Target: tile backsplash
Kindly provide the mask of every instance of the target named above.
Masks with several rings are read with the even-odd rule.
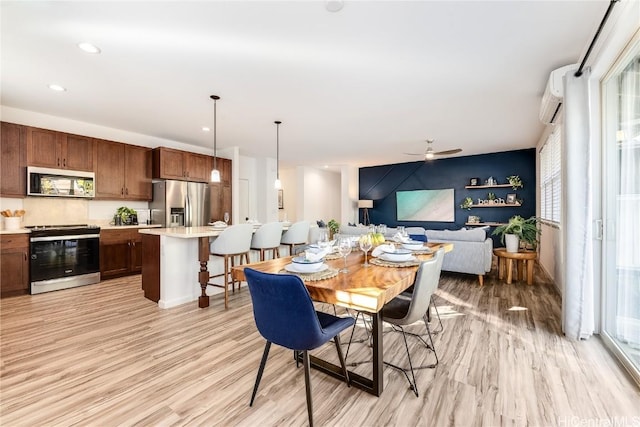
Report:
[[[89,201],[85,199],[60,198],[28,197],[23,200],[23,208],[25,212],[23,225],[27,226],[40,225],[57,225],[80,224],[86,224],[88,221]]]

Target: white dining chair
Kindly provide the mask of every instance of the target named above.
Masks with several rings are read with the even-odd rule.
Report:
[[[278,258],[280,257],[279,250],[280,242],[282,235],[282,222],[272,222],[263,225],[257,229],[253,235],[250,246],[251,250],[258,250],[260,253],[260,261],[265,261],[265,251],[272,251],[272,259]]]
[[[295,245],[303,245],[308,243],[307,239],[309,235],[310,223],[307,221],[298,221],[300,222],[293,223],[286,232],[283,233],[280,242],[283,245],[287,246],[289,249],[289,255],[293,255]]]
[[[210,256],[224,257],[224,266],[223,273],[209,276],[210,279],[223,276],[223,284],[208,283],[209,285],[224,288],[224,293],[225,309],[228,309],[228,284],[232,283],[232,289],[235,293],[235,283],[230,274],[230,267],[235,266],[235,257],[240,256],[239,265],[246,263],[250,263],[249,256],[253,232],[253,225],[249,224],[240,224],[230,226],[223,230],[220,235],[210,241]]]

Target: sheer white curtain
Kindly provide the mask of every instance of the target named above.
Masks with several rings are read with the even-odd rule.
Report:
[[[592,217],[590,159],[591,147],[589,135],[589,89],[588,82],[591,70],[586,69],[580,77],[575,77],[572,71],[565,74],[564,111],[564,137],[562,143],[562,169],[563,197],[562,214],[563,242],[565,258],[563,269],[563,279],[565,290],[563,301],[563,330],[566,336],[575,339],[587,339],[594,331],[594,294],[592,240]]]
[[[617,210],[618,214],[616,236],[617,279],[618,285],[616,327],[615,334],[616,338],[636,348],[640,348],[640,310],[639,306],[640,284],[640,56],[636,56],[625,70],[619,75],[620,107],[619,128],[616,139],[619,145],[620,185]]]

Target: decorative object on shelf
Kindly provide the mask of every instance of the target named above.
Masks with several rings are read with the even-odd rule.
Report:
[[[487,198],[491,204],[493,202],[496,200],[496,196],[495,193],[491,192],[490,191],[487,195]]]
[[[538,225],[539,221],[535,216],[525,219],[519,215],[515,215],[509,219],[509,223],[496,227],[492,234],[501,236],[501,242],[506,245],[507,252],[518,252],[521,241],[533,249],[536,248],[538,241],[538,237],[541,232]]]
[[[475,177],[470,179],[470,186],[475,186],[479,185],[480,181],[480,178]]]
[[[214,144],[213,149],[214,147],[214,157],[213,168],[211,172],[211,176],[210,181],[216,183],[221,182],[220,173],[217,167],[217,146],[216,133],[217,119],[216,115],[217,105],[217,101],[221,98],[216,95],[211,95],[210,98],[214,100],[214,124],[213,128]]]
[[[516,204],[516,194],[514,193],[509,193],[511,194],[507,194],[506,203],[509,204]]]
[[[492,185],[497,185],[497,181],[492,177],[490,177],[486,180],[485,181],[485,185],[491,186]]]
[[[276,125],[277,140],[276,159],[276,179],[274,185],[274,187],[278,190],[282,188],[281,182],[279,178],[279,125],[283,122],[279,121],[273,121]]]
[[[519,176],[513,175],[507,177],[508,183],[512,186],[513,190],[517,190],[519,188],[523,187],[523,184]]]
[[[460,206],[460,208],[468,210],[470,210],[473,205],[473,200],[470,198],[472,197],[466,197]]]
[[[282,189],[278,189],[278,209],[284,209],[283,204],[283,191]]]
[[[327,226],[330,232],[330,239],[334,239],[332,237],[338,233],[340,229],[340,225],[336,220],[332,219],[328,221]]]
[[[468,218],[468,223],[473,224],[481,223],[480,222],[480,217],[478,216],[473,215],[469,215]]]
[[[363,216],[363,224],[366,226],[370,224],[368,209],[373,208],[373,200],[358,200],[358,206],[359,210],[360,208],[364,209]]]

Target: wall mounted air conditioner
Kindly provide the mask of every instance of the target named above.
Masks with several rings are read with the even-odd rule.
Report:
[[[552,71],[549,77],[542,100],[539,114],[539,118],[542,123],[549,124],[555,123],[561,108],[564,94],[563,89],[563,77],[568,72],[578,70],[578,64],[571,64]]]

